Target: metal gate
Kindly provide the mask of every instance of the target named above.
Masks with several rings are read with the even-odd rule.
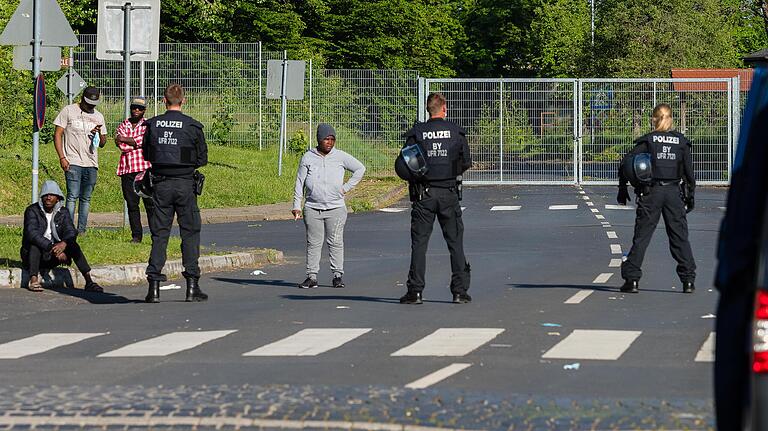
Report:
[[[703,79],[423,79],[422,95],[435,91],[443,92],[448,100],[449,117],[465,128],[475,164],[464,178],[470,184],[616,184],[620,158],[631,149],[635,139],[650,130],[650,118],[653,107],[662,102],[672,105],[677,128],[693,142],[694,169],[699,183],[728,185],[730,178],[730,169],[735,142],[738,135],[739,101],[739,78]]]

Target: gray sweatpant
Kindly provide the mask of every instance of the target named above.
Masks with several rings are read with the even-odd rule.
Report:
[[[343,263],[344,259],[343,236],[347,215],[347,210],[345,206],[327,210],[320,210],[304,207],[304,220],[306,228],[307,247],[306,260],[307,276],[316,279],[319,270],[323,239],[327,240],[330,258],[330,267],[335,277],[343,274]]]

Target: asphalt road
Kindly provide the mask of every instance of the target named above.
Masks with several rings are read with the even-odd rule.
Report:
[[[167,416],[204,395],[229,405],[230,411],[197,411],[197,416],[244,417],[259,411],[259,418],[342,420],[404,423],[479,429],[708,428],[712,426],[712,335],[717,294],[712,288],[716,239],[727,190],[701,187],[697,192],[697,210],[689,215],[690,238],[699,270],[695,295],[682,294],[661,222],[648,251],[638,295],[619,294],[621,279],[617,261],[630,249],[635,211],[615,208],[615,187],[506,187],[467,188],[464,198],[465,247],[472,270],[472,304],[451,304],[449,256],[437,224],[430,244],[424,305],[408,306],[397,303],[405,288],[410,253],[408,201],[399,202],[386,212],[350,215],[346,229],[345,289],[333,289],[325,249],[318,289],[300,290],[295,285],[304,278],[304,225],[300,222],[286,221],[208,225],[203,228],[203,243],[211,247],[271,247],[285,251],[287,264],[205,276],[200,284],[212,299],[204,304],[183,303],[183,290],[162,290],[160,304],[144,305],[145,286],[112,288],[103,296],[63,290],[34,294],[20,289],[0,292],[0,379],[8,396],[0,396],[0,415],[26,417],[49,405],[64,411],[86,409],[105,397],[127,410]],[[51,348],[51,333],[79,333],[58,348]],[[86,402],[53,403],[63,391]],[[0,426],[23,426],[25,422],[1,420]],[[235,401],[252,400],[245,414]],[[350,408],[349,399],[359,400],[365,408]],[[285,411],[285,397],[292,398],[292,409]],[[260,403],[281,408],[255,409]]]

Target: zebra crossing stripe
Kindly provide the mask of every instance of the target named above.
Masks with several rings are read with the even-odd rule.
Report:
[[[494,206],[489,210],[494,211],[516,211],[521,209],[521,206]]]
[[[208,342],[225,336],[237,331],[235,330],[219,330],[215,331],[196,331],[174,332],[127,345],[121,348],[98,355],[98,357],[150,357],[165,356],[193,348]]]
[[[581,290],[565,301],[564,304],[578,304],[580,303],[594,292],[594,290],[590,290],[584,289],[586,290]]]
[[[614,205],[606,204],[605,207],[606,210],[634,210],[635,208],[634,206],[628,205]]]
[[[42,353],[56,348],[76,343],[91,338],[107,334],[105,333],[45,333],[5,343],[0,345],[0,359],[17,359],[31,355]]]
[[[434,372],[422,378],[408,384],[404,387],[411,389],[423,389],[439,382],[471,366],[473,364],[465,363],[455,363]]]
[[[548,210],[573,210],[578,209],[578,205],[550,205]]]
[[[614,231],[607,231],[606,233],[608,238],[611,239],[618,239],[617,233]]]
[[[716,332],[710,332],[709,336],[705,341],[695,357],[695,362],[714,362],[715,333]]]
[[[403,212],[407,210],[407,208],[382,208],[378,211],[388,213],[396,213]]]
[[[313,328],[302,330],[293,335],[245,353],[242,356],[315,356],[341,346],[367,333],[373,329],[370,328]]]
[[[611,259],[609,265],[611,268],[621,267],[622,261],[622,259]]]
[[[601,273],[593,280],[593,284],[603,284],[605,283],[612,277],[613,273]]]
[[[621,244],[612,244],[610,245],[611,253],[614,254],[622,254]]]
[[[493,339],[505,330],[501,328],[440,328],[431,334],[391,354],[391,356],[463,356],[473,351]]]
[[[541,358],[550,359],[571,359],[594,360],[617,360],[643,332],[641,331],[599,330],[574,330],[573,332],[545,353]]]

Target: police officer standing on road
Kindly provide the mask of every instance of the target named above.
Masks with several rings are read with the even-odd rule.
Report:
[[[467,294],[470,283],[470,266],[466,260],[463,247],[463,233],[464,229],[460,204],[461,183],[456,178],[471,167],[472,161],[464,130],[456,124],[445,120],[447,113],[446,99],[441,93],[431,93],[427,99],[427,110],[431,116],[427,122],[418,124],[405,134],[406,147],[417,143],[426,165],[424,175],[415,175],[405,167],[402,156],[396,161],[396,171],[401,178],[409,180],[409,187],[412,204],[411,221],[411,261],[407,284],[407,293],[399,299],[402,304],[422,304],[422,292],[425,286],[426,252],[436,216],[439,222],[450,253],[452,275],[450,287],[454,303],[470,303],[472,298]]]
[[[143,144],[145,159],[152,163],[151,176],[155,209],[149,222],[152,239],[151,253],[146,271],[149,287],[145,302],[150,303],[159,303],[159,284],[168,278],[161,273],[166,261],[166,251],[174,216],[176,215],[180,231],[182,252],[183,274],[186,280],[186,301],[205,301],[209,297],[199,289],[200,270],[198,265],[201,223],[197,197],[202,191],[202,175],[195,169],[207,164],[207,149],[202,124],[181,112],[182,105],[186,102],[182,85],[172,84],[164,90],[164,101],[168,111],[147,121],[147,128]]]
[[[625,158],[619,171],[619,189],[617,201],[624,206],[630,198],[627,189],[627,181],[632,182],[635,189],[637,205],[635,227],[632,247],[621,267],[622,277],[625,281],[620,290],[626,293],[637,293],[642,272],[641,267],[645,253],[660,217],[664,218],[671,254],[677,262],[677,272],[683,286],[683,293],[693,293],[696,267],[688,237],[688,228],[686,214],[694,208],[694,197],[695,181],[692,163],[690,142],[680,133],[673,130],[673,120],[671,107],[666,104],[659,104],[653,109],[652,120],[654,131],[643,136],[635,141],[635,146]],[[630,163],[643,153],[648,154],[650,163]],[[646,167],[650,169],[647,182],[642,182],[643,171]]]

